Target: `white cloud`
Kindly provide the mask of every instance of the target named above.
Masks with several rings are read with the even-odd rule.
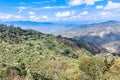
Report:
[[[29,19],[32,21],[39,21],[40,17],[34,16],[36,15],[32,15],[28,17],[30,18]]]
[[[23,10],[27,9],[27,7],[21,6],[22,7],[18,7],[19,11],[20,14],[21,12],[22,14]]]
[[[47,9],[59,9],[66,8],[70,8],[70,6],[45,6],[43,7],[37,8],[33,8],[31,9],[36,10]]]
[[[81,15],[85,15],[90,14],[86,11],[84,11],[79,14]]]
[[[110,17],[111,16],[112,17],[114,15],[110,12],[102,12],[98,14],[102,17]]]
[[[35,19],[36,17],[37,16],[32,16],[34,15],[30,16],[30,19]]]
[[[120,9],[120,3],[115,3],[111,1],[108,1],[108,3],[104,8],[105,10],[116,9]]]
[[[94,20],[93,21],[99,20],[103,21],[104,20],[115,20],[119,18],[120,17],[119,13],[115,13],[112,11],[99,11],[92,13],[86,12],[88,11],[84,11],[80,13],[69,17],[68,16],[67,20],[73,20],[77,21],[75,20],[80,21],[88,21],[86,20],[90,21]],[[96,14],[97,14],[97,15],[96,16]]]
[[[34,21],[47,21],[48,20],[48,16],[42,16],[30,15],[29,18],[29,20]]]
[[[64,12],[59,12],[54,15],[57,17],[69,17],[70,16],[70,12],[68,11]]]
[[[35,15],[35,12],[31,11],[27,13],[30,15]]]
[[[95,7],[97,8],[95,9],[103,9],[103,5],[99,5]]]
[[[24,17],[20,15],[17,15],[13,17],[16,19],[22,19]]]
[[[69,6],[46,6],[41,9],[56,9],[59,8],[57,9],[62,8],[69,8]]]
[[[63,12],[58,12],[54,15],[57,17],[62,18],[68,17],[75,14],[75,11],[67,11]]]
[[[48,18],[48,16],[42,16],[42,19],[47,20]]]
[[[0,14],[0,19],[3,20],[9,19],[13,16],[10,14]]]
[[[83,1],[81,0],[70,0],[68,4],[71,6],[77,6],[83,4]]]
[[[103,12],[99,13],[100,16],[104,16],[108,15],[108,12]]]
[[[39,21],[40,19],[40,17],[36,16],[36,13],[32,11],[30,11],[28,12],[29,16],[29,20],[34,21]]]
[[[41,2],[33,2],[31,3],[41,5],[43,3]]]
[[[89,5],[94,5],[95,2],[104,1],[102,0],[71,0],[68,2],[69,6],[76,6],[84,4]]]
[[[10,14],[0,13],[0,20],[4,21],[8,21],[17,20],[24,19],[24,17],[20,15],[14,15]]]
[[[95,5],[93,4],[97,1],[93,0],[85,0],[84,4],[91,5]]]

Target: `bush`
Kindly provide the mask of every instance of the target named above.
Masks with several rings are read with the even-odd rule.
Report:
[[[88,76],[89,74],[89,77],[93,80],[98,80],[102,79],[104,74],[107,69],[107,67],[103,60],[97,59],[93,57],[85,57],[81,59],[80,60],[80,69],[86,73]]]
[[[15,75],[26,76],[27,75],[27,71],[25,69],[23,65],[21,66],[23,67],[19,68],[15,66],[11,66],[6,69],[6,72],[7,76],[17,76]]]
[[[69,55],[70,54],[70,50],[69,49],[65,49],[63,53],[65,55]]]
[[[41,73],[41,74],[36,72],[32,72],[31,74],[34,80],[54,80],[49,76],[45,75],[45,73]]]
[[[7,76],[11,76],[20,75],[21,74],[21,70],[18,68],[14,66],[10,66],[12,67],[8,67],[6,70]]]

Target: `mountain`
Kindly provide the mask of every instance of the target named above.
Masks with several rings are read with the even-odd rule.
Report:
[[[71,25],[70,27],[68,22],[61,22],[63,23],[59,22],[42,22],[28,21],[10,21],[8,22],[0,22],[2,24],[13,25],[17,26],[21,26],[21,28],[26,29],[32,29],[42,32],[42,33],[51,34],[57,35],[64,31],[65,31],[74,27],[78,25],[76,24],[69,24]]]
[[[120,44],[119,46],[120,40],[120,22],[118,21],[106,21],[108,22],[97,23],[91,24],[81,25],[81,26],[77,27],[74,29],[69,30],[65,33],[61,34],[66,37],[71,37],[77,40],[80,40],[78,39],[82,40],[92,43],[96,45],[102,46],[103,48],[107,49],[108,52],[113,53],[120,53],[120,47],[119,49]],[[85,28],[82,28],[80,27],[82,26],[84,27],[85,25]]]
[[[94,55],[98,54],[96,53],[106,52],[106,49],[100,46],[98,46],[94,44],[94,45],[90,43],[79,39],[75,39],[73,38],[72,40],[77,43],[78,46],[81,47],[85,48],[86,49],[89,51]]]
[[[5,25],[1,24],[3,25],[0,25],[0,80],[13,80],[16,78],[22,80],[58,80],[61,78],[62,80],[66,80],[67,76],[61,75],[62,74],[60,73],[65,74],[63,73],[67,74],[68,76],[68,72],[64,70],[67,69],[76,71],[76,69],[79,71],[79,69],[77,66],[77,59],[81,56],[92,56],[92,54],[84,48],[80,48],[75,42],[69,39],[61,37],[62,36],[55,36],[48,34],[44,34],[40,32],[33,30],[29,29],[29,30],[22,29],[19,27],[14,27],[13,25],[9,26]],[[71,66],[72,66],[71,63],[77,68],[75,69],[71,68],[73,69],[67,68]],[[67,66],[68,64],[68,67]]]
[[[17,79],[22,80],[82,80],[94,80],[101,79],[101,80],[105,79],[107,80],[112,79],[117,80],[119,76],[120,75],[115,75],[119,73],[119,70],[115,68],[119,68],[120,59],[117,57],[109,54],[109,55],[105,52],[98,54],[96,54],[100,52],[101,48],[87,42],[79,40],[75,40],[70,38],[66,38],[59,35],[60,36],[56,36],[49,34],[44,34],[38,31],[36,31],[32,29],[22,29],[19,27],[15,27],[12,25],[9,26],[1,24],[0,27],[0,80],[13,80]],[[108,75],[113,75],[109,77]]]
[[[120,51],[119,46],[120,38],[119,40],[120,32],[120,22],[118,21],[113,21],[112,20],[108,21],[99,23],[87,24],[81,24],[80,22],[76,23],[70,22],[42,22],[26,21],[16,21],[6,22],[2,22],[2,24],[6,24],[11,25],[20,26],[24,29],[33,29],[41,32],[47,34],[61,35],[65,37],[71,38],[74,37],[74,39],[83,40],[83,41],[91,43],[97,46],[97,47],[100,46],[104,48],[109,52],[114,53],[119,53]]]
[[[29,39],[29,37],[38,38],[42,39],[39,37],[42,36],[47,36],[45,37],[49,36],[53,36],[50,34],[46,35],[40,32],[36,31],[32,29],[25,30],[20,28],[21,27],[15,27],[12,25],[11,25],[7,27],[6,25],[2,24],[0,26],[0,34],[1,32],[0,36],[1,40],[6,41],[4,42],[15,43],[20,43],[24,41]],[[56,37],[56,38],[60,37],[60,39],[64,40],[60,42],[62,42],[67,45],[75,46],[72,48],[84,48],[94,54],[100,53],[105,51],[103,49],[99,50],[99,47],[98,49],[97,46],[96,45],[96,50],[97,48],[98,50],[97,52],[92,46],[95,46],[91,44],[86,42],[82,41],[77,42],[71,39],[62,37],[60,36]],[[88,44],[88,46],[91,46],[91,47],[86,48]],[[83,44],[79,46],[78,45],[78,44]]]
[[[72,29],[75,28],[81,24],[81,22],[73,22],[75,21],[71,22],[67,21],[55,22],[42,22],[28,21],[3,21],[5,22],[0,22],[0,24],[5,24],[10,25],[19,26],[24,29],[33,29],[37,31],[39,31],[46,34],[52,34],[57,35],[62,34],[62,33]],[[85,26],[80,26],[83,27]]]
[[[51,25],[55,23],[49,22],[41,22],[29,21],[8,21],[6,22],[1,22],[1,23],[9,25],[16,25],[21,26],[19,25],[24,26],[34,26],[47,25]]]

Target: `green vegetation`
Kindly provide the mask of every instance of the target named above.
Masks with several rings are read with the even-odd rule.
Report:
[[[32,30],[26,30],[22,29],[19,27],[0,25],[0,80],[12,80],[16,79],[23,80],[119,80],[120,78],[120,59],[119,57],[115,57],[111,55],[103,54],[91,55],[93,54],[81,46],[79,47],[76,42],[73,41],[69,39],[58,36],[57,37],[49,34],[43,34],[39,32]]]

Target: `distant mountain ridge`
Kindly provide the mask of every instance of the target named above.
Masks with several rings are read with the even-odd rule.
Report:
[[[7,22],[3,22],[1,23],[5,23],[9,25],[11,25],[12,24],[16,26],[20,26],[24,29],[34,29],[43,33],[58,35],[61,35],[65,37],[77,39],[83,40],[87,42],[89,42],[95,45],[103,46],[105,48],[110,52],[117,52],[117,54],[120,50],[119,49],[119,45],[118,45],[116,45],[116,48],[114,44],[110,45],[107,45],[112,43],[117,43],[119,44],[120,40],[119,38],[120,36],[120,21],[115,21],[111,20],[109,21],[98,23],[87,24],[83,24],[77,23],[78,24],[70,23],[62,23],[46,22],[42,22],[26,21],[17,21]]]
[[[120,51],[119,45],[120,41],[120,21],[109,21],[100,23],[89,24],[85,25],[85,28],[81,28],[80,26],[75,28],[75,29],[68,30],[66,33],[63,33],[63,36],[67,37],[71,37],[77,40],[80,40],[78,39],[82,40],[92,43],[96,45],[99,45],[107,49],[109,52],[114,53],[119,53]],[[84,26],[83,24],[82,26]],[[116,44],[118,45],[115,45]]]
[[[0,22],[0,24],[5,24],[10,25],[21,26],[21,28],[26,29],[32,29],[42,32],[42,33],[51,34],[57,35],[63,31],[69,30],[68,29],[73,27],[74,26],[78,26],[75,24],[69,24],[73,26],[69,26],[68,22],[66,25],[66,23],[52,22],[42,22],[28,21],[6,21],[4,22]]]
[[[19,25],[24,26],[31,26],[29,25],[34,26],[47,25],[53,25],[55,23],[49,22],[41,22],[29,21],[7,21],[5,22],[1,22],[1,23],[9,25],[14,25],[21,26]]]

